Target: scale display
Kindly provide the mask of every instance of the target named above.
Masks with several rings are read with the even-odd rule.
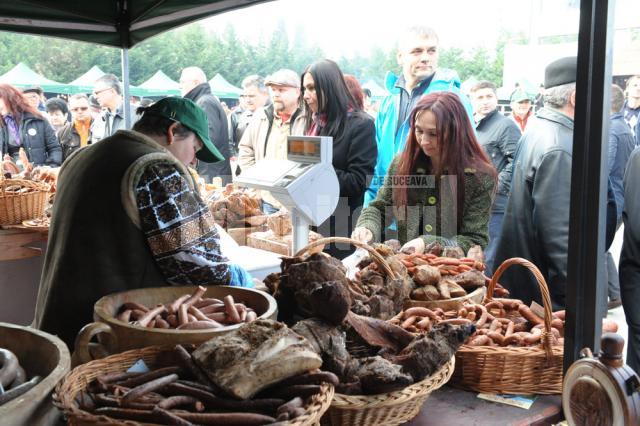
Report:
[[[289,136],[287,142],[287,156],[288,160],[301,163],[319,163],[321,160],[321,139],[317,137]]]

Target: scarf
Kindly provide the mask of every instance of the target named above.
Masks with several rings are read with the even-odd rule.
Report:
[[[8,131],[12,138],[16,143],[17,146],[21,146],[20,133],[18,124],[14,118],[11,114],[6,114],[8,115],[3,116],[4,121],[8,129]]]
[[[305,136],[318,136],[320,131],[327,123],[327,115],[323,113],[314,113],[312,116],[312,122],[311,124],[305,133]]]
[[[74,123],[74,127],[80,138],[80,147],[83,147],[87,145],[89,137],[89,133],[91,124],[91,120],[90,118],[83,121],[75,120]]]

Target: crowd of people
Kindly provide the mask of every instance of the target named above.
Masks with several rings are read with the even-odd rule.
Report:
[[[260,161],[286,159],[288,135],[327,136],[333,137],[333,165],[339,181],[340,200],[333,216],[316,228],[325,236],[348,236],[366,243],[397,238],[405,250],[426,251],[436,244],[459,247],[464,251],[483,249],[489,275],[506,258],[523,257],[537,265],[549,285],[554,309],[565,307],[574,114],[576,101],[576,57],[561,58],[546,66],[543,93],[535,97],[518,87],[509,97],[511,113],[505,116],[499,109],[496,84],[481,80],[465,95],[456,71],[438,66],[439,38],[431,28],[412,27],[398,41],[399,74],[388,73],[385,84],[389,93],[372,112],[369,96],[354,76],[344,75],[335,61],[318,60],[300,72],[283,68],[266,77],[251,75],[243,79],[240,103],[233,111],[212,94],[204,72],[196,66],[183,69],[180,79],[181,98],[167,98],[135,110],[132,130],[125,130],[122,89],[115,75],[105,75],[96,82],[92,96],[74,95],[65,103],[56,98],[45,102],[41,93],[0,84],[0,138],[2,153],[14,157],[21,146],[34,164],[58,166],[63,163],[38,306],[42,326],[60,296],[55,283],[82,283],[95,274],[113,275],[113,262],[120,262],[118,276],[124,279],[114,288],[108,279],[97,293],[106,294],[132,286],[145,287],[163,280],[176,284],[251,283],[245,270],[229,263],[219,248],[218,233],[186,167],[191,166],[207,181],[219,176],[225,184]],[[640,365],[640,322],[631,302],[640,290],[640,196],[637,184],[640,164],[640,75],[630,77],[624,89],[612,86],[608,169],[607,248],[617,228],[625,223],[624,241],[619,275],[610,252],[601,254],[609,274],[609,308],[623,304],[630,327],[629,364],[637,370]],[[536,282],[526,271],[509,269],[501,283],[525,303],[542,302]],[[283,207],[270,193],[262,191],[262,209],[267,215]],[[352,247],[331,244],[325,251],[340,259],[351,253]],[[90,233],[90,218],[100,216],[111,225]],[[127,238],[117,239],[116,226],[127,228]],[[66,268],[60,265],[77,264],[79,255],[83,268]],[[70,240],[83,242],[68,250]]]

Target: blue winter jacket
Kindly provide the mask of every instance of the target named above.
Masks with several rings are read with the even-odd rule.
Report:
[[[390,72],[386,74],[385,85],[390,94],[381,103],[376,119],[376,139],[378,150],[377,160],[372,181],[365,194],[364,207],[374,200],[394,156],[403,149],[410,129],[410,114],[398,129],[397,123],[401,88],[395,87],[399,77]],[[472,105],[468,97],[460,92],[461,82],[456,71],[445,69],[438,69],[435,73],[431,82],[425,89],[424,94],[442,91],[449,91],[455,93],[460,97],[472,123],[473,119]]]

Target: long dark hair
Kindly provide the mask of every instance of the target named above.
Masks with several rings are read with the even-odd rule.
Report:
[[[27,100],[19,90],[8,84],[0,84],[0,96],[9,112],[17,123],[21,123],[25,113],[30,113],[35,116],[42,119],[43,118],[42,114],[30,105]],[[4,120],[0,120],[0,127],[4,127]]]
[[[359,109],[348,88],[345,82],[343,74],[338,65],[334,61],[327,59],[323,59],[312,64],[306,68],[301,77],[301,102],[304,103],[304,75],[308,73],[313,77],[316,92],[318,108],[318,113],[322,114],[326,114],[327,124],[320,131],[320,135],[327,136],[331,136],[335,139],[339,138],[342,134],[349,110],[359,110]],[[305,129],[308,129],[312,122],[312,111],[307,107],[305,110]]]
[[[401,155],[397,172],[399,176],[411,175],[415,173],[419,164],[427,164],[427,173],[435,175],[437,179],[444,174],[455,175],[457,182],[457,206],[464,206],[464,185],[465,169],[476,169],[476,175],[481,174],[490,175],[495,181],[497,174],[489,159],[477,141],[470,120],[462,103],[456,94],[449,92],[437,92],[425,96],[419,100],[410,115],[410,130],[405,147]],[[440,160],[438,170],[435,169],[430,159],[423,151],[415,135],[416,117],[424,111],[431,111],[436,119],[436,135]],[[408,206],[408,190],[406,186],[401,186],[393,189],[393,198],[396,206]],[[462,216],[462,208],[458,208],[459,221]]]

